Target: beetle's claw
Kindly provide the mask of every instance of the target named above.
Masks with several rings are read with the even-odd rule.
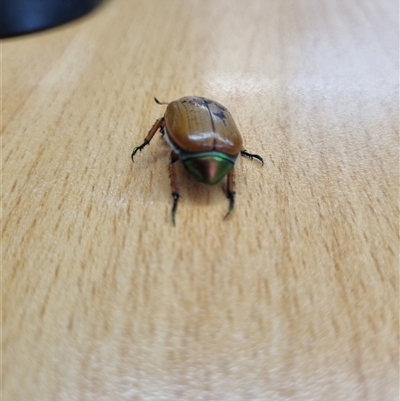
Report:
[[[179,193],[175,192],[173,194],[172,192],[173,200],[173,205],[171,215],[172,213],[172,220],[174,227],[175,225],[175,218],[178,202],[180,197]]]
[[[235,192],[231,192],[227,194],[227,196],[229,200],[229,206],[228,211],[224,217],[225,220],[231,213],[233,211],[235,199]]]
[[[139,149],[138,147],[135,147],[132,152],[131,157],[132,162],[133,162],[133,158],[136,153]]]
[[[253,153],[252,158],[258,159],[262,164],[262,166],[264,165],[264,161],[262,157],[256,154],[254,154]]]
[[[252,158],[258,159],[264,166],[264,161],[262,157],[256,154],[254,154],[248,153],[245,149],[240,152],[242,156],[249,157],[247,158],[254,159]]]
[[[139,146],[134,148],[132,152],[131,157],[132,163],[133,161],[133,159],[134,155],[138,152],[136,151],[141,151],[145,146],[149,144],[150,141],[146,140]]]

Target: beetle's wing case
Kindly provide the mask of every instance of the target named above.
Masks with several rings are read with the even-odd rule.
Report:
[[[238,155],[242,148],[242,138],[232,117],[228,110],[223,106],[215,101],[200,97],[185,97],[168,104],[165,114],[165,122],[166,132],[172,144],[186,152],[191,152],[195,153],[204,152],[215,150],[225,154],[234,156]]]

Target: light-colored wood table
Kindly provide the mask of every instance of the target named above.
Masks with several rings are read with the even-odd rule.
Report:
[[[85,19],[53,30],[3,41],[2,91],[3,241],[2,270],[3,401],[141,400],[298,400],[393,401],[398,399],[398,8],[396,1],[187,0],[155,1],[111,0]],[[167,101],[188,95],[200,95],[219,101],[231,111],[243,135],[247,150],[263,155],[266,165],[241,158],[236,167],[236,206],[233,214],[223,221],[228,206],[223,183],[213,186],[200,185],[179,164],[178,173],[181,196],[175,228],[170,217],[172,202],[168,172],[169,148],[159,135],[131,163],[130,154],[165,108],[154,103],[153,95]]]

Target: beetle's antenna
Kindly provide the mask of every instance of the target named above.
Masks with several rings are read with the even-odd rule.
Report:
[[[168,105],[170,103],[166,102],[160,102],[155,96],[154,98],[155,102],[160,105],[164,105],[164,104]]]

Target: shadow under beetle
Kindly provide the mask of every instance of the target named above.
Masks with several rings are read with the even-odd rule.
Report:
[[[172,149],[169,160],[169,168],[173,201],[172,218],[174,225],[179,196],[174,163],[179,160],[183,163],[188,172],[194,175],[196,179],[204,183],[212,185],[218,183],[223,177],[227,176],[226,194],[229,201],[229,208],[225,218],[231,213],[234,207],[235,194],[234,189],[234,164],[239,155],[257,159],[264,165],[262,157],[256,154],[252,154],[243,149],[242,138],[230,113],[224,106],[212,100],[202,97],[190,96],[168,103],[162,103],[155,99],[158,104],[168,104],[164,116],[156,120],[156,121],[141,145],[134,148],[131,155],[132,162],[135,154],[149,144],[158,129]]]

